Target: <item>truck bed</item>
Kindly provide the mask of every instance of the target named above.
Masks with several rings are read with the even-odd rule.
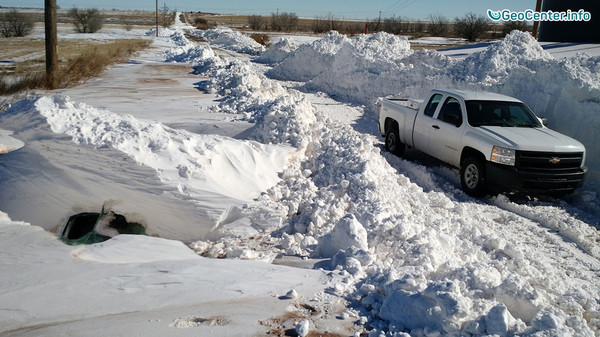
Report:
[[[414,119],[423,101],[421,100],[402,98],[384,98],[381,104],[379,126],[381,134],[385,135],[386,122],[393,121],[397,124],[399,132],[400,141],[408,146],[412,146],[413,143],[412,138],[412,130]]]

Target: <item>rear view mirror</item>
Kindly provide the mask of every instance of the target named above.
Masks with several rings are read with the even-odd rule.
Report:
[[[543,125],[547,127],[549,123],[549,119],[544,117],[539,117],[539,119]]]

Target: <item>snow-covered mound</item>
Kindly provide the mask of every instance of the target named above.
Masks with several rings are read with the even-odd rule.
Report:
[[[187,43],[187,44],[177,47],[165,51],[165,58],[167,62],[179,62],[186,63],[186,62],[198,64],[198,63],[202,63],[208,60],[209,61],[218,60],[215,56],[214,51],[209,47],[205,47],[196,45],[191,43]]]
[[[266,49],[263,46],[248,36],[236,31],[234,31],[228,28],[216,28],[218,29],[202,30],[197,29],[193,30],[189,30],[189,34],[207,41],[212,44],[221,48],[241,53],[253,55],[257,55],[261,53]]]
[[[490,46],[482,52],[474,53],[457,63],[450,71],[455,80],[473,83],[481,83],[487,85],[492,85],[504,82],[505,79],[509,72],[515,69],[520,69],[525,70],[539,67],[542,64],[546,64],[554,58],[543,49],[533,38],[530,34],[524,33],[519,31],[515,31],[504,39]]]
[[[452,60],[434,51],[421,50],[416,52],[412,51],[406,38],[383,33],[368,35],[362,35],[346,42],[335,55],[334,61],[321,73],[310,81],[307,85],[309,89],[325,92],[339,99],[364,104],[372,104],[376,98],[398,93],[398,88],[409,87],[430,87],[443,76],[445,69],[452,64]]]
[[[279,41],[272,45],[263,53],[254,60],[257,62],[272,65],[282,62],[286,58],[294,51],[299,47],[297,43],[292,39],[283,37]]]
[[[324,38],[317,40],[309,44],[303,44],[293,52],[278,65],[266,73],[273,78],[285,80],[304,81],[308,81],[312,79],[325,71],[332,65],[335,55],[348,40],[346,36],[334,31],[327,34]]]
[[[67,96],[46,96],[39,99],[35,104],[40,114],[46,118],[49,125],[55,133],[64,133],[71,136],[75,143],[92,145],[98,148],[111,147],[129,155],[139,163],[155,169],[162,181],[178,186],[185,186],[186,195],[194,196],[199,191],[219,191],[222,195],[244,201],[250,201],[279,180],[277,172],[284,168],[290,148],[267,145],[255,142],[241,141],[214,135],[198,135],[182,130],[172,129],[159,123],[135,119],[131,116],[118,114],[94,108],[81,103],[72,102]],[[221,179],[224,174],[229,179]]]

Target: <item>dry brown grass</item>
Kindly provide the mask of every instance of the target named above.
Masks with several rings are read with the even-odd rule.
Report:
[[[141,39],[130,39],[114,40],[108,43],[94,42],[83,40],[70,40],[58,41],[59,58],[58,87],[63,88],[73,86],[99,74],[110,65],[124,61],[134,53],[149,46],[150,41]],[[9,73],[0,74],[0,95],[7,95],[26,90],[45,88],[47,83],[45,73],[45,56],[44,41],[24,38],[20,40],[12,39],[0,39],[0,59],[26,58],[13,64]]]
[[[131,55],[136,52],[149,46],[150,41],[146,40],[114,40],[108,44],[98,45],[91,47],[87,47],[84,52],[72,58],[60,66],[59,82],[61,87],[67,87],[75,85],[85,80],[96,76],[102,72],[105,68],[113,64],[123,62]]]

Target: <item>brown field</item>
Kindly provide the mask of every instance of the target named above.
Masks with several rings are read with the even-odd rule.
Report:
[[[151,26],[155,24],[156,16],[155,12],[134,10],[130,11],[116,10],[102,10],[101,12],[104,18],[104,24],[116,24],[120,25],[127,24],[146,26]],[[44,9],[17,9],[17,11],[21,12],[31,17],[36,22],[44,24]],[[72,20],[68,15],[69,9],[59,9],[57,12],[57,22],[60,24],[71,24]],[[0,12],[9,10],[11,8],[0,8]]]
[[[104,40],[80,38],[74,39],[59,39],[58,44],[59,71],[58,78],[59,87],[66,87],[75,85],[97,75],[110,65],[124,61],[132,54],[149,46],[151,41],[144,39],[124,39]],[[42,88],[46,86],[45,65],[45,42],[39,33],[31,36],[23,37],[0,38],[0,95],[6,95],[27,90]],[[149,29],[156,24],[156,16],[154,12],[140,11],[124,11],[110,10],[102,12],[105,28],[118,28],[128,29],[138,28]],[[44,16],[43,9],[16,9],[30,16],[36,23],[36,31],[44,31]],[[59,34],[73,26],[67,9],[60,9],[57,13],[57,19]],[[1,12],[9,9],[0,9]]]
[[[58,46],[59,54],[59,70],[58,79],[59,87],[70,87],[97,75],[110,65],[124,61],[135,52],[147,48],[150,44],[150,40],[134,39],[119,39],[104,43],[96,42],[84,39],[76,40],[59,40]],[[0,38],[0,60],[17,58],[19,61],[0,67],[0,95],[5,95],[31,89],[42,88],[46,87],[45,70],[45,40],[25,38]]]

